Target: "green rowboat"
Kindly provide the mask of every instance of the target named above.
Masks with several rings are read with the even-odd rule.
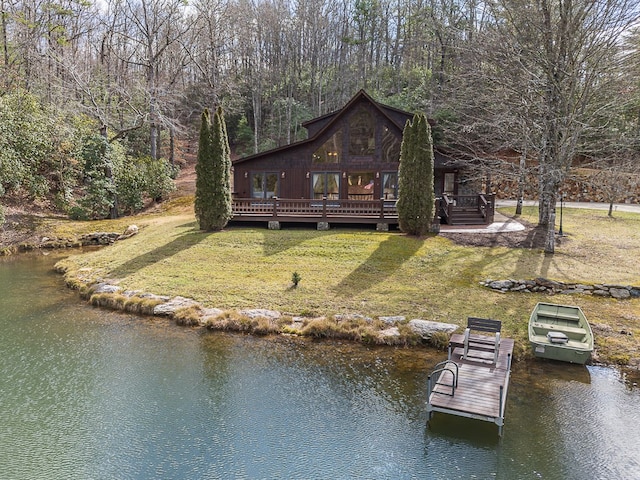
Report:
[[[581,307],[543,303],[538,303],[532,311],[528,324],[529,339],[534,351],[535,356],[555,360],[581,364],[585,364],[590,358],[593,351],[594,340],[592,331],[586,317],[580,308]]]

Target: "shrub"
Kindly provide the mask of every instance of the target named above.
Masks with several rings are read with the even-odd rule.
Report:
[[[164,199],[175,189],[175,185],[173,179],[176,173],[167,160],[162,158],[155,161],[149,157],[145,157],[141,160],[141,164],[144,180],[144,189],[147,196],[157,201]]]

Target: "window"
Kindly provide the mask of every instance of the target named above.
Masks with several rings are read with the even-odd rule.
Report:
[[[445,173],[444,176],[444,184],[443,193],[451,195],[454,194],[455,182],[455,173]]]
[[[392,172],[388,173],[383,173],[383,198],[386,200],[397,200],[398,196],[398,176],[397,172]]]
[[[349,154],[355,156],[366,156],[375,154],[375,123],[373,117],[369,111],[361,106],[351,117],[349,121],[349,137],[350,141],[349,148]]]
[[[382,161],[390,163],[399,162],[400,158],[400,154],[401,144],[399,138],[391,131],[389,127],[385,126],[384,125],[382,135]]]
[[[312,178],[312,183],[313,199],[321,199],[324,197],[331,200],[340,199],[340,174],[332,172],[322,172],[320,173],[313,173]]]
[[[342,155],[342,131],[338,131],[318,149],[314,153],[312,157],[312,163],[317,164],[338,163]]]
[[[252,178],[251,187],[251,197],[254,198],[269,199],[278,196],[279,176],[277,172],[260,172],[258,173],[252,173],[251,178]]]
[[[355,172],[348,175],[348,198],[354,200],[374,200],[375,176],[375,172]]]

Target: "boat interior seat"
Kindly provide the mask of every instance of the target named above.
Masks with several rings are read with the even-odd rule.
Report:
[[[580,340],[587,335],[587,330],[580,327],[561,326],[553,324],[549,324],[540,322],[534,322],[532,326],[536,332],[536,333],[540,334],[545,335],[549,332],[562,332],[570,338]]]
[[[579,316],[575,314],[570,312],[566,312],[547,310],[541,307],[538,311],[538,317],[546,317],[552,319],[564,320],[576,322],[579,322],[580,318]]]

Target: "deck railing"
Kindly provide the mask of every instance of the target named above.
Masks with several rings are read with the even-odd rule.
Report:
[[[395,200],[366,200],[321,198],[323,199],[288,199],[273,197],[269,199],[241,198],[234,198],[232,206],[234,219],[252,221],[278,220],[285,221],[352,221],[356,222],[397,223],[398,215]],[[494,200],[493,195],[481,195],[453,196],[445,195],[437,199],[436,218],[440,216],[442,223],[448,223],[463,211],[475,210],[484,218],[484,222],[488,224],[493,222],[494,212]]]
[[[274,221],[280,218],[303,217],[325,219],[340,217],[367,218],[389,220],[397,219],[396,201],[381,200],[361,200],[339,199],[335,200],[324,198],[319,200],[315,199],[283,199],[274,197],[270,199],[234,199],[232,205],[234,217],[240,218],[263,217],[273,217]]]

